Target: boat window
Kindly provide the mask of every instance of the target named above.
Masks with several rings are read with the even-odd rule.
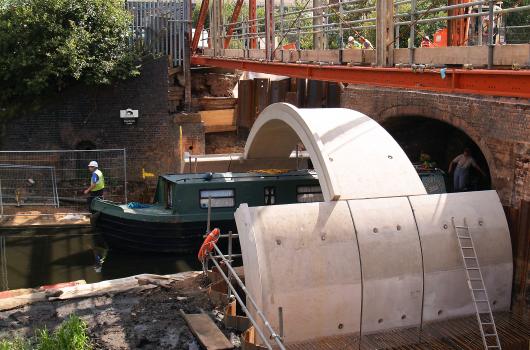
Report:
[[[208,201],[211,197],[211,208],[226,208],[235,206],[235,197],[233,189],[221,189],[219,190],[200,190],[200,204],[201,208],[208,208]]]
[[[172,192],[173,186],[171,183],[167,182],[166,185],[166,207],[169,209],[173,208],[172,207]]]
[[[265,187],[264,190],[264,199],[265,205],[272,205],[276,204],[275,197],[275,187]]]
[[[320,202],[324,201],[323,195],[320,186],[316,185],[312,185],[314,186],[298,186],[297,189],[297,202],[301,203]]]

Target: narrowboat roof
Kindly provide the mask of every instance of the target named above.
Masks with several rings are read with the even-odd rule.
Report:
[[[177,184],[224,182],[232,182],[257,181],[269,179],[280,180],[287,180],[295,177],[301,179],[317,179],[318,177],[316,171],[311,170],[283,171],[279,170],[263,170],[265,171],[260,171],[240,173],[227,172],[223,173],[210,173],[166,174],[159,176],[167,181]]]

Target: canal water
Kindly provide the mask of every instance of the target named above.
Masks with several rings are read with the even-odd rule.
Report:
[[[201,269],[200,264],[197,260],[195,251],[189,255],[147,254],[124,252],[107,249],[106,245],[100,233],[89,227],[61,228],[41,228],[7,229],[0,228],[0,290],[37,287],[39,286],[83,279],[88,283],[97,282],[103,280],[119,278],[143,273],[168,274]]]

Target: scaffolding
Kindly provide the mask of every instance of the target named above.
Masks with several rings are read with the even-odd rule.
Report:
[[[243,0],[237,0],[232,14],[225,14],[217,3],[204,0],[196,27],[202,31],[209,12],[209,20],[208,35],[203,37],[203,48],[209,47],[203,52],[216,57],[223,57],[258,59],[268,61],[283,61],[279,51],[284,50],[319,50],[356,48],[375,51],[377,66],[393,66],[392,48],[407,47],[410,51],[410,64],[414,64],[414,49],[421,47],[466,46],[488,46],[488,68],[493,66],[493,46],[506,43],[506,16],[512,13],[519,13],[530,10],[530,5],[515,6],[508,8],[501,8],[497,1],[488,0],[472,1],[450,1],[448,5],[440,6],[434,2],[422,0],[377,1],[373,0],[303,0],[295,5],[287,5],[281,0],[279,4],[271,0],[266,1],[260,11],[263,15],[257,18],[256,1],[250,0],[246,5]],[[421,41],[429,35],[431,40],[434,35],[439,33],[435,29],[445,29],[438,34],[443,37],[444,43],[432,41],[427,45]],[[191,47],[193,52],[197,51],[199,38],[197,32]],[[432,32],[428,33],[418,28],[427,24]],[[230,50],[243,50],[244,53],[234,56]],[[241,9],[248,5],[247,13]],[[263,53],[252,52],[264,49]]]

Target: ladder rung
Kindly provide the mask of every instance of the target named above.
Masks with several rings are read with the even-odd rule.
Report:
[[[465,229],[469,229],[469,227],[465,226],[455,226],[456,228]]]
[[[489,322],[481,322],[482,325],[492,325],[495,323]],[[492,333],[488,334],[490,335],[494,334]]]
[[[463,249],[474,249],[474,247],[472,246],[468,246],[464,247],[460,247]]]
[[[467,268],[466,266],[466,270],[479,270],[479,268],[475,267],[471,267]]]
[[[485,289],[471,289],[474,291],[485,291]]]
[[[489,337],[493,336],[497,336],[497,334],[495,333],[491,333],[487,334],[485,334],[483,335]]]
[[[471,239],[471,236],[465,236],[457,235],[458,238],[465,239]]]
[[[464,256],[464,259],[477,259],[477,257],[473,256]]]

